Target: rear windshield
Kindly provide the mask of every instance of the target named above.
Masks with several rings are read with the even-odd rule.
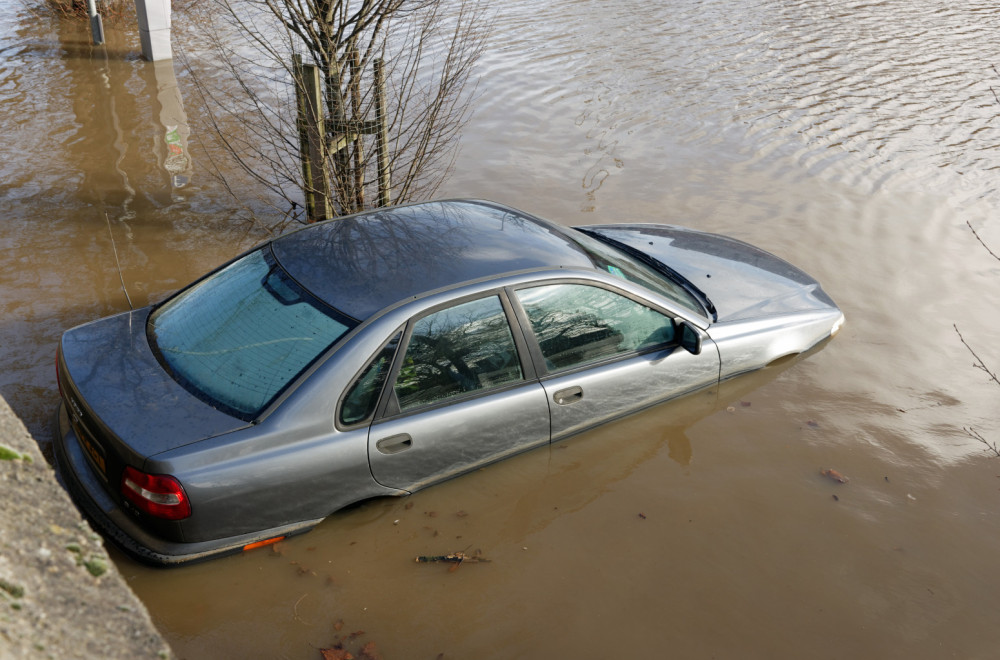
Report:
[[[172,298],[151,314],[146,332],[154,351],[168,372],[192,393],[218,408],[248,421],[254,418],[312,363],[351,329],[357,323],[320,302],[294,282],[275,261],[267,247],[247,255]]]

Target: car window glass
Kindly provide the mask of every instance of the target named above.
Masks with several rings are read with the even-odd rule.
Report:
[[[675,324],[671,318],[626,297],[598,287],[574,284],[556,284],[522,289],[517,292],[518,299],[524,308],[549,369],[558,370],[675,341]]]
[[[615,276],[635,283],[657,292],[687,309],[701,315],[705,314],[705,308],[691,294],[678,284],[669,280],[654,269],[585,233],[579,231],[576,239],[587,252],[597,267]]]
[[[401,410],[436,402],[466,393],[495,387],[523,379],[521,368],[509,325],[501,303],[497,295],[458,305],[429,315],[415,322],[399,375],[394,386]]]
[[[348,390],[341,407],[340,420],[342,424],[349,425],[363,421],[373,413],[383,386],[388,371],[400,339],[401,333],[397,333],[364,369]]]

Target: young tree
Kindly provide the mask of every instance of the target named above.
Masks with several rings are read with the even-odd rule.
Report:
[[[456,151],[456,139],[469,116],[472,90],[468,89],[474,65],[481,53],[491,25],[479,0],[217,0],[201,9],[192,8],[210,41],[208,53],[236,84],[216,84],[203,72],[195,76],[210,108],[212,120],[226,150],[246,172],[287,207],[300,209],[304,190],[323,201],[321,216],[335,216],[383,205],[378,193],[379,165],[373,136],[377,110],[385,115],[390,203],[413,201],[432,196],[451,169]],[[302,161],[300,137],[302,113],[296,107],[309,87],[299,63],[316,67],[320,73],[318,114],[322,129],[314,133],[314,158]],[[376,73],[385,80],[384,107],[378,103]],[[313,164],[311,189],[307,189],[302,166]]]

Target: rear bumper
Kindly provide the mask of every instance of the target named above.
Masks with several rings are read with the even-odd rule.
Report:
[[[145,563],[167,566],[195,562],[239,552],[248,544],[280,536],[289,536],[308,531],[322,520],[307,521],[269,530],[209,541],[193,543],[179,543],[167,541],[150,534],[137,525],[114,501],[106,491],[100,479],[92,470],[85,456],[84,451],[70,423],[65,406],[62,402],[55,416],[56,433],[54,443],[55,467],[59,479],[81,511],[94,523],[98,530],[130,556]]]

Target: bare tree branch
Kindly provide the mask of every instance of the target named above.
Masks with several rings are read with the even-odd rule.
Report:
[[[966,341],[954,323],[953,326],[961,341],[976,360],[974,366],[983,371],[998,385],[1000,385],[1000,380],[996,374],[988,368],[984,362]]]
[[[469,118],[475,84],[469,85],[492,24],[486,17],[485,0],[217,0],[198,9],[209,34],[210,50],[190,72],[206,105],[220,148],[274,200],[266,204],[302,207],[304,183],[298,131],[296,93],[303,85],[291,60],[297,53],[320,69],[325,139],[317,156],[330,186],[327,208],[341,215],[377,205],[378,164],[372,136],[360,128],[373,124],[375,105],[372,66],[376,58],[386,62],[391,194],[393,204],[414,201],[432,195],[451,171],[461,130]]]
[[[978,431],[970,427],[963,427],[963,429],[969,436],[985,445],[988,451],[993,453],[995,457],[1000,457],[1000,450],[995,443],[991,443],[984,438]]]
[[[967,219],[966,224],[968,225],[974,236],[987,251],[996,259],[1000,260],[1000,256],[993,252],[987,244],[983,240],[976,231]]]
[[[997,93],[991,85],[990,90],[992,92],[997,103],[1000,104],[1000,97],[998,97]],[[1000,71],[998,71],[995,65],[990,65],[993,69],[995,74],[1000,78]]]

